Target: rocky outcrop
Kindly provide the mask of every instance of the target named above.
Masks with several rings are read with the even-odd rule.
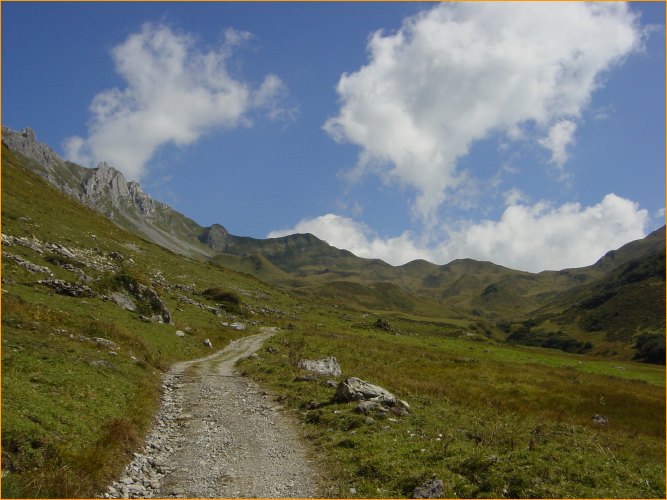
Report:
[[[122,292],[112,292],[107,295],[103,296],[102,299],[111,301],[126,310],[133,312],[137,310],[137,306],[127,294]]]
[[[129,291],[137,300],[148,304],[153,314],[152,320],[163,323],[171,324],[171,314],[166,305],[161,299],[156,291],[151,287],[141,284],[137,284],[134,286],[130,287]]]
[[[334,377],[338,377],[342,375],[342,370],[335,357],[332,356],[327,358],[316,360],[301,359],[298,363],[299,368],[315,373],[319,375]]]

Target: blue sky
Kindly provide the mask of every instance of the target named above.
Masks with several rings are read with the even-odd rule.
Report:
[[[338,247],[399,265],[419,257],[443,264],[455,258],[470,257],[532,271],[589,265],[606,252],[665,224],[665,3],[598,4],[264,3],[26,3],[2,2],[2,123],[14,129],[30,127],[60,154],[90,167],[105,159],[152,195],[204,225],[221,223],[234,234],[262,237],[309,231]]]

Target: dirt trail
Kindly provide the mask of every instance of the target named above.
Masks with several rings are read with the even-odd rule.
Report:
[[[146,447],[127,468],[125,475],[108,489],[105,497],[256,497],[262,498],[318,496],[316,474],[294,429],[294,423],[282,410],[257,384],[235,373],[234,366],[237,361],[258,351],[265,339],[274,334],[276,329],[266,328],[263,333],[234,341],[224,350],[205,358],[176,364],[165,377],[162,404],[153,430],[146,442]]]

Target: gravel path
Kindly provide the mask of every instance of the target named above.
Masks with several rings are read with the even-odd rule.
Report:
[[[299,498],[317,496],[317,476],[294,429],[294,423],[258,385],[234,372],[236,361],[252,354],[260,348],[264,340],[275,333],[274,328],[265,328],[263,333],[234,341],[227,348],[206,358],[176,364],[165,377],[162,404],[153,430],[147,439],[145,449],[128,465],[122,478],[110,486],[103,496],[107,498],[130,497],[169,497],[206,498],[219,497]]]

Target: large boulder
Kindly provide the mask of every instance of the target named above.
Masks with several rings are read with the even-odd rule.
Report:
[[[301,359],[298,363],[298,367],[305,370],[325,376],[337,377],[342,375],[342,371],[335,357],[332,356],[327,358],[316,360]]]
[[[394,406],[398,400],[394,395],[385,389],[379,386],[371,384],[355,377],[350,377],[341,382],[337,387],[334,399],[339,402],[357,401],[366,400],[374,401],[389,406]]]

